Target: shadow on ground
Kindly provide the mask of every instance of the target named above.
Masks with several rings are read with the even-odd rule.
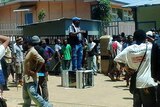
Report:
[[[126,85],[120,85],[116,86],[112,86],[115,88],[122,88],[120,87],[124,88],[127,88]]]
[[[133,100],[133,98],[131,97],[123,97],[123,99],[128,100]]]
[[[29,107],[37,107],[37,105],[35,104],[31,104],[31,106]],[[18,105],[23,105],[23,103],[18,103]]]

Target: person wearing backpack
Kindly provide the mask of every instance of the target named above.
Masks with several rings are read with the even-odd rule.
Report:
[[[142,30],[138,30],[134,32],[134,36],[135,44],[132,45],[127,47],[119,54],[115,57],[114,61],[115,61],[118,63],[122,63],[126,64],[129,68],[133,69],[137,73],[135,81],[135,90],[133,90],[133,107],[156,107],[156,88],[157,84],[153,79],[151,76],[151,63],[150,65],[151,57],[150,59],[151,54],[152,44],[147,42],[146,41],[146,33]]]

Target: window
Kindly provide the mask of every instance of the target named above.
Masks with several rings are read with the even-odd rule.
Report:
[[[33,14],[29,12],[26,12],[25,15],[25,24],[29,24],[33,23]]]
[[[133,20],[133,15],[131,11],[125,10],[123,11],[124,19],[125,21],[129,20]]]
[[[118,16],[117,11],[117,9],[116,8],[112,8],[111,11],[112,17],[112,21],[117,21]]]

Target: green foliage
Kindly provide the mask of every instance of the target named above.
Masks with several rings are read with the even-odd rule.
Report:
[[[44,9],[40,10],[38,14],[38,18],[39,22],[42,22],[44,19],[46,15],[44,10],[42,10]]]
[[[93,15],[92,16],[93,19],[105,21],[110,22],[111,21],[111,17],[110,10],[111,9],[110,0],[100,0],[97,5],[96,5],[92,11]]]

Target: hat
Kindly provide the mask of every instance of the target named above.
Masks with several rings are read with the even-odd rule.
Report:
[[[32,43],[40,43],[40,38],[36,35],[32,37]]]
[[[148,36],[152,36],[151,37],[153,36],[153,32],[151,31],[150,31],[146,32],[147,37]]]
[[[16,42],[22,42],[23,40],[23,38],[21,37],[17,37],[16,40]]]
[[[73,16],[72,21],[78,21],[82,19],[78,17],[74,17]]]

